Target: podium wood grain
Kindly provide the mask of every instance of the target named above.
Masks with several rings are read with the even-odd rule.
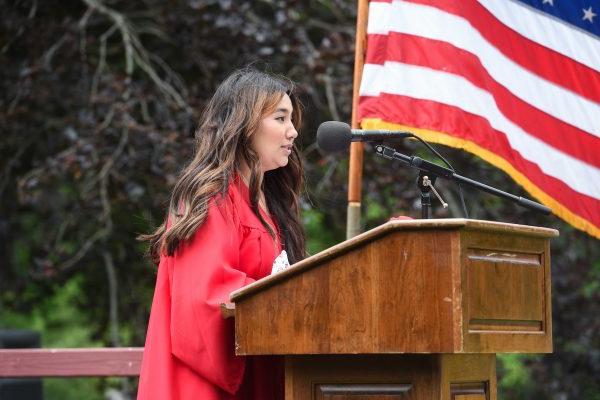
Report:
[[[494,400],[496,396],[495,352],[547,353],[552,351],[550,285],[550,239],[558,234],[557,230],[494,222],[452,219],[390,222],[297,263],[286,271],[260,280],[231,294],[235,307],[236,353],[240,355],[258,355],[281,354],[286,356],[286,399],[397,399]]]
[[[337,354],[360,353],[449,353],[552,352],[551,322],[549,238],[556,235],[556,230],[460,219],[454,220],[403,221],[391,222],[307,259],[278,276],[271,276],[233,293],[231,298],[236,304],[236,350],[238,354]]]

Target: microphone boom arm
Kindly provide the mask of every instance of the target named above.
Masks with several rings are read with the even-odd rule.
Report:
[[[399,160],[406,165],[419,170],[424,171],[435,176],[456,181],[457,183],[464,184],[482,191],[501,197],[508,199],[528,209],[539,212],[548,216],[551,212],[550,208],[531,200],[518,196],[512,194],[455,173],[453,170],[438,165],[416,156],[408,156],[398,152],[391,148],[381,145],[375,145],[376,154],[389,159]]]

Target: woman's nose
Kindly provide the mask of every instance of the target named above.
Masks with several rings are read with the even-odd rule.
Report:
[[[298,135],[298,133],[295,128],[293,124],[292,124],[289,129],[288,128],[287,135],[288,137],[293,139],[297,137]]]

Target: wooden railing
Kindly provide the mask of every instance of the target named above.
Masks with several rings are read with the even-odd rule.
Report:
[[[59,377],[112,376],[137,376],[140,372],[143,348],[72,348],[50,349],[14,349],[0,350],[0,377]]]

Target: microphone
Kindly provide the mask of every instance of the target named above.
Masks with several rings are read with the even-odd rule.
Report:
[[[327,121],[320,124],[317,130],[317,143],[319,148],[328,152],[335,152],[344,150],[348,148],[351,142],[381,142],[410,137],[415,137],[411,132],[380,130],[367,130],[351,129],[349,125],[345,123],[337,121]]]

